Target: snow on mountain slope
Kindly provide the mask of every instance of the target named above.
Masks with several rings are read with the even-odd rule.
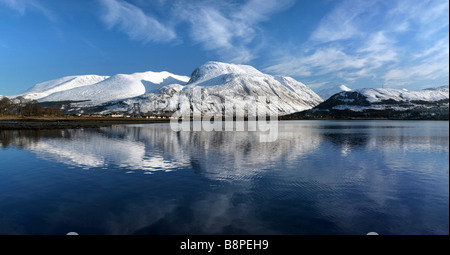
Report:
[[[371,103],[377,103],[381,102],[385,100],[394,100],[399,102],[406,101],[406,102],[423,101],[432,102],[450,98],[449,97],[449,86],[441,86],[443,87],[431,88],[422,90],[414,91],[407,91],[395,89],[383,88],[371,89],[369,88],[357,90],[360,93]]]
[[[40,101],[58,101],[71,100],[75,101],[80,100],[90,100],[90,104],[97,104],[109,101],[134,97],[142,95],[148,92],[155,92],[164,85],[175,83],[186,83],[189,78],[185,76],[175,75],[168,72],[148,72],[129,74],[118,74],[103,80],[99,82],[88,86],[78,87],[50,94],[49,96],[40,99]]]
[[[408,91],[396,89],[384,88],[367,88],[335,94],[327,100],[316,107],[315,109],[324,110],[349,110],[353,111],[376,110],[383,110],[388,109],[401,111],[419,108],[423,109],[435,107],[441,108],[444,107],[448,108],[449,100],[449,85],[440,87],[414,91]]]
[[[124,111],[135,103],[139,103],[141,112],[176,112],[184,113],[193,110],[203,113],[222,114],[224,109],[243,109],[249,106],[262,107],[273,115],[282,115],[311,108],[323,101],[321,98],[305,85],[289,77],[276,77],[262,73],[251,66],[230,64],[217,62],[209,62],[195,69],[187,85],[183,87],[162,87],[159,94],[150,93],[136,98],[110,104],[108,110],[113,111]],[[265,96],[267,100],[259,101],[259,96]],[[275,100],[270,103],[270,99]],[[123,103],[128,106],[123,107]]]
[[[295,113],[286,118],[294,118],[308,119],[312,118],[363,119],[383,119],[436,120],[448,120],[449,116],[449,85],[439,87],[413,91],[408,91],[403,89],[367,88],[337,93],[324,102],[309,110]]]
[[[214,83],[215,78],[222,75],[231,74],[238,75],[257,76],[261,76],[265,75],[253,67],[248,65],[229,64],[220,62],[210,61],[195,69],[192,74],[188,84],[193,84],[205,86],[212,85],[218,85]],[[206,81],[212,81],[213,83],[205,82]]]
[[[271,115],[283,115],[311,108],[322,102],[321,98],[305,85],[289,77],[267,75],[248,65],[240,65],[217,62],[208,62],[194,70],[191,77],[177,75],[166,72],[147,72],[128,74],[118,74],[110,77],[93,75],[77,76],[70,76],[38,84],[21,95],[28,99],[36,99],[42,102],[55,101],[83,101],[76,103],[71,103],[67,106],[70,113],[100,111],[104,113],[115,111],[130,112],[135,112],[135,104],[139,102],[139,109],[141,113],[172,113],[177,111],[184,113],[192,110],[203,113],[220,114],[224,113],[224,109],[238,109],[242,111],[251,107],[268,110]],[[249,114],[253,115],[253,112],[246,112]]]
[[[170,73],[166,71],[158,72],[154,72],[149,71],[141,73],[136,73],[132,74],[133,78],[141,81],[145,88],[145,93],[156,93],[161,87],[172,84],[179,84],[183,85],[187,83],[190,78],[186,76],[177,75]]]
[[[317,93],[323,100],[327,100],[329,98],[333,95],[337,93],[339,93],[345,91],[351,91],[351,89],[346,86],[342,84],[342,85],[337,86],[329,88],[323,89],[317,92]]]
[[[202,106],[204,111],[206,103],[206,111],[216,113],[221,111],[226,105],[240,107],[242,109],[248,105],[267,108],[271,114],[282,115],[297,111],[311,108],[323,101],[315,93],[303,84],[289,77],[276,77],[262,73],[253,67],[246,65],[239,65],[217,62],[208,62],[195,70],[192,75],[191,80],[183,91],[187,95],[193,95],[195,89],[201,89],[201,93],[202,97],[209,96],[206,102],[202,101],[203,105],[199,106],[199,101],[194,101],[193,106],[198,109]],[[271,103],[258,101],[258,96],[263,96],[277,100],[277,102]],[[203,87],[206,83],[207,87]]]
[[[95,84],[109,78],[109,76],[87,75],[80,75],[78,76],[69,76],[49,81],[37,84],[27,91],[17,96],[22,96],[27,99],[36,100],[46,97],[54,93],[76,88],[90,85]]]

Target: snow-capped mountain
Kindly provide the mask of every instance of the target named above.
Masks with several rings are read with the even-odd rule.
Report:
[[[65,102],[63,108],[66,113],[99,113],[106,114],[112,112],[135,113],[137,104],[140,114],[170,114],[175,112],[184,113],[190,111],[197,111],[203,114],[224,114],[224,109],[234,109],[242,111],[250,106],[256,109],[265,109],[270,115],[284,115],[312,108],[323,101],[318,95],[302,83],[289,77],[268,75],[263,73],[251,66],[214,62],[209,62],[195,69],[190,77],[173,74],[165,71],[161,72],[147,72],[128,74],[119,74],[111,76],[85,75],[65,77],[37,84],[29,90],[17,96],[42,102]],[[260,98],[265,96],[265,100]]]
[[[38,100],[46,97],[55,93],[65,91],[76,88],[81,87],[92,85],[102,81],[110,77],[107,76],[88,75],[81,75],[77,76],[69,76],[45,82],[37,84],[30,89],[23,93],[16,96],[22,96],[27,99]]]
[[[248,65],[240,65],[217,62],[209,62],[195,69],[186,85],[184,86],[176,84],[161,87],[157,93],[149,93],[133,98],[107,103],[107,111],[125,111],[138,103],[142,113],[172,113],[178,111],[182,113],[193,110],[203,113],[218,114],[224,113],[224,109],[234,107],[243,109],[249,105],[256,107],[264,107],[270,114],[283,115],[303,110],[309,109],[322,102],[321,98],[305,85],[289,77],[267,75]],[[265,101],[258,101],[258,96],[265,96],[268,100],[275,99],[272,103]]]
[[[321,105],[316,108],[329,107],[331,104],[333,109],[347,109],[351,110],[374,109],[379,109],[389,107],[395,107],[399,109],[408,109],[433,104],[448,104],[449,96],[449,86],[443,86],[414,91],[406,91],[397,89],[381,88],[369,88],[359,89],[352,92],[342,92],[335,95]]]
[[[152,72],[148,72],[128,74],[118,74],[111,77],[107,76],[87,75],[66,77],[38,84],[26,92],[22,94],[25,98],[34,99],[42,102],[49,101],[84,101],[89,100],[90,106],[109,101],[134,97],[151,92],[155,92],[163,86],[175,83],[185,84],[189,79],[189,77],[172,74],[168,72]]]
[[[415,91],[409,91],[404,89],[400,90],[396,89],[362,89],[358,91],[360,93],[365,96],[370,103],[382,103],[388,100],[393,100],[397,102],[405,102],[414,103],[418,104],[426,102],[438,102],[442,100],[447,100],[448,103],[449,95],[449,85]]]
[[[318,95],[324,100],[325,100],[329,99],[332,95],[345,91],[351,91],[351,89],[347,87],[348,86],[341,84],[343,85],[336,86],[329,88],[323,89],[317,92]]]
[[[448,119],[449,103],[449,85],[438,87],[414,91],[408,91],[396,89],[382,88],[369,88],[359,89],[352,91],[341,92],[332,96],[327,100],[310,110],[294,114],[295,116],[350,117],[369,117],[398,118],[432,119],[436,118],[443,119]]]

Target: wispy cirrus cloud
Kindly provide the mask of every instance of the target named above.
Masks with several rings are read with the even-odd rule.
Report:
[[[293,54],[280,61],[281,63],[265,68],[270,72],[301,76],[320,75],[324,75],[336,72],[340,72],[337,75],[341,77],[346,77],[351,80],[360,76],[370,76],[369,70],[378,68],[384,64],[396,61],[397,54],[392,46],[392,42],[387,39],[381,31],[370,36],[368,40],[357,47],[353,49],[349,49],[343,46],[337,45],[330,46],[314,47],[311,54],[308,52],[300,56]]]
[[[298,48],[287,48],[274,56],[272,62],[265,70],[272,73],[281,73],[311,80],[311,83],[321,84],[324,76],[334,83],[352,82],[357,86],[365,86],[360,81],[370,79],[381,85],[400,86],[436,79],[448,77],[448,1],[356,1],[349,0],[338,2],[319,22],[317,27],[310,35],[309,39]]]
[[[376,1],[343,1],[342,3],[337,5],[329,14],[322,18],[317,28],[310,36],[310,40],[320,43],[322,43],[352,38],[354,37],[361,36],[361,27],[368,16],[372,16],[374,11],[372,7]]]
[[[132,39],[147,42],[153,41],[156,42],[166,42],[174,40],[176,38],[176,34],[173,28],[163,24],[153,17],[138,7],[122,0],[100,0],[100,1],[104,8],[102,19],[108,28],[118,27],[122,31],[128,35]]]
[[[433,80],[446,79],[448,86],[449,64],[449,41],[447,37],[436,42],[435,44],[412,56],[414,62],[411,64],[406,64],[403,66],[397,66],[391,69],[384,74],[383,79],[388,86],[393,86],[395,87],[407,85],[410,80],[420,80],[425,82],[421,87],[422,89],[431,85],[440,85],[438,84],[433,84]]]
[[[263,41],[261,31],[257,24],[268,19],[270,15],[286,8],[292,4],[292,0],[277,1],[273,0],[262,1],[256,0],[250,0],[243,3],[237,3],[233,1],[212,1],[208,0],[192,1],[174,1],[169,4],[158,2],[158,7],[162,8],[165,16],[163,20],[151,10],[148,5],[141,7],[123,0],[98,0],[105,8],[102,19],[109,28],[117,27],[134,40],[143,41],[166,42],[174,40],[185,41],[184,36],[201,45],[205,50],[214,52],[223,60],[240,63],[248,62],[256,57],[259,47],[254,45],[256,37]],[[184,30],[187,24],[189,28],[189,33],[182,31],[181,26]]]
[[[55,21],[56,17],[54,13],[48,8],[40,2],[36,0],[0,0],[0,4],[2,4],[17,12],[21,15],[25,15],[28,11],[37,12],[41,14],[51,21]]]
[[[259,27],[258,24],[268,19],[273,14],[286,9],[294,2],[290,0],[279,1],[273,0],[262,1],[254,0],[250,0],[243,4],[237,5],[234,3],[223,2],[220,4],[210,1],[201,1],[191,5],[187,9],[184,5],[181,17],[191,25],[191,38],[196,42],[202,44],[206,50],[215,50],[221,57],[227,61],[238,63],[245,63],[250,61],[258,55],[259,47],[264,40],[264,34]]]

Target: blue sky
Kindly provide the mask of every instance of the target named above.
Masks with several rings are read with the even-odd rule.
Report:
[[[377,1],[355,0],[342,1],[334,0],[249,0],[245,1],[181,0],[58,0],[0,0],[0,95],[11,95],[20,93],[37,83],[69,75],[91,74],[108,75],[146,71],[168,71],[176,74],[189,75],[198,66],[210,60],[251,65],[266,73],[290,76],[317,90],[342,84],[351,88],[380,87],[418,89],[449,84],[449,0],[381,0]]]

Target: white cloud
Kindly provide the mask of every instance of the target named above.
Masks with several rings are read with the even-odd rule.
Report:
[[[177,10],[179,19],[189,23],[191,28],[190,36],[194,42],[199,43],[207,50],[211,50],[216,51],[224,60],[239,63],[245,63],[255,58],[258,50],[258,46],[249,47],[249,44],[254,43],[256,37],[263,42],[263,36],[258,27],[259,23],[268,19],[269,15],[286,8],[293,2],[291,1],[277,1],[273,0],[265,1],[251,0],[244,4],[238,5],[233,3],[223,2],[200,1],[189,5],[182,3]]]
[[[409,81],[423,81],[428,83],[435,80],[446,78],[448,85],[449,69],[449,49],[448,38],[436,42],[435,45],[414,56],[415,60],[419,60],[419,62],[414,62],[410,64],[402,66],[399,66],[388,71],[383,77],[387,85],[397,87],[405,84]]]
[[[274,65],[267,67],[265,70],[269,72],[296,76],[323,75],[327,75],[330,79],[337,78],[341,78],[349,81],[364,77],[375,77],[373,70],[378,68],[387,63],[395,61],[397,56],[396,48],[394,47],[395,41],[388,38],[385,31],[379,31],[371,34],[369,30],[364,30],[363,27],[368,25],[373,16],[379,12],[375,1],[343,1],[338,4],[326,15],[321,20],[317,28],[312,32],[308,41],[301,46],[302,51],[292,52],[290,49],[284,52]]]
[[[143,10],[136,6],[127,2],[120,0],[99,0],[105,8],[105,12],[102,18],[105,23],[110,29],[117,26],[132,39],[147,42],[151,41],[158,42],[166,42],[174,40],[176,38],[176,34],[173,28],[163,24],[153,17],[143,12]]]
[[[386,74],[383,78],[385,79],[385,85],[392,87],[397,87],[405,85],[408,80],[412,80],[415,81],[419,80],[426,81],[430,81],[438,79],[444,76],[446,73],[448,78],[449,69],[448,66],[443,66],[442,63],[424,63],[409,67],[395,69],[388,72]]]
[[[371,8],[374,5],[375,1],[343,1],[342,3],[337,5],[330,13],[323,18],[318,26],[311,36],[311,40],[321,42],[327,42],[352,38],[353,37],[362,35],[362,31],[359,27],[364,19],[363,15],[367,15],[375,10]]]
[[[0,4],[6,5],[8,7],[17,12],[21,15],[25,15],[27,11],[34,11],[39,13],[46,17],[47,19],[51,21],[55,21],[56,17],[52,11],[46,7],[40,2],[35,0],[0,0]]]
[[[260,22],[268,19],[271,14],[287,8],[294,0],[285,0],[281,1],[273,0],[250,0],[243,3],[231,1],[212,1],[208,0],[192,1],[174,1],[169,4],[162,0],[153,5],[163,10],[164,20],[161,20],[162,15],[150,15],[150,10],[153,4],[140,0],[133,1],[143,8],[137,6],[123,0],[97,0],[106,8],[102,19],[109,28],[118,27],[132,39],[147,42],[151,41],[160,42],[167,42],[176,39],[181,40],[185,34],[195,43],[200,44],[205,50],[214,52],[223,60],[238,63],[248,62],[256,57],[260,43],[256,42],[255,37],[264,42],[262,33],[258,26]],[[181,26],[184,30],[186,23],[189,27],[189,33],[179,30]]]
[[[322,87],[327,84],[329,83],[327,82],[318,82],[314,83],[305,83],[305,85],[306,85],[310,88],[314,90],[318,90],[317,89]]]
[[[253,55],[247,47],[245,47],[246,43],[254,38],[254,30],[251,28],[234,20],[221,11],[212,6],[196,6],[195,9],[185,9],[182,15],[191,26],[191,38],[194,42],[199,43],[208,51],[216,51],[221,57],[234,62],[249,62],[253,57]]]
[[[302,79],[310,79],[311,83],[322,83],[325,75],[330,82],[342,81],[355,82],[354,86],[358,86],[357,82],[365,81],[359,86],[365,86],[369,78],[376,84],[383,82],[387,84],[399,84],[403,86],[426,80],[448,78],[448,1],[421,1],[348,1],[333,2],[333,7],[319,22],[317,27],[310,35],[309,39],[301,45],[293,48],[286,47],[284,51],[278,50],[272,61],[265,71],[300,77]]]
[[[389,62],[396,62],[398,56],[397,49],[395,45],[395,41],[386,37],[385,31],[380,31],[375,33],[368,37],[367,41],[362,43],[361,47],[357,49],[356,53],[362,54],[362,57],[366,59],[364,69],[363,71],[368,72],[378,68]]]
[[[449,42],[448,38],[444,38],[440,40],[439,40],[431,47],[427,48],[421,52],[418,53],[413,56],[416,58],[422,58],[429,57],[435,54],[439,54],[446,53],[448,56],[449,50]]]
[[[445,0],[411,0],[407,1],[396,1],[396,7],[391,9],[387,14],[387,17],[391,20],[400,23],[396,26],[402,31],[420,31],[420,33],[416,33],[416,36],[421,39],[428,38],[443,28],[448,27],[449,21],[449,1]],[[401,22],[397,21],[401,20]]]
[[[326,47],[314,49],[312,54],[308,55],[304,54],[300,56],[297,55],[285,58],[277,64],[265,68],[265,72],[276,73],[294,76],[311,76],[328,75],[331,79],[333,76],[349,80],[353,80],[358,78],[374,76],[373,70],[378,68],[387,63],[395,61],[397,53],[387,46],[383,46],[376,41],[373,41],[355,50],[347,50],[337,47]]]
[[[398,19],[401,18],[405,28],[403,31],[415,35],[409,39],[414,48],[411,47],[407,53],[402,56],[404,61],[398,65],[394,66],[384,74],[383,78],[385,83],[389,86],[397,87],[419,82],[426,84],[446,80],[448,85],[449,69],[449,37],[448,33],[449,21],[449,1],[427,0],[419,1],[398,1],[396,7],[389,12],[389,17]]]

